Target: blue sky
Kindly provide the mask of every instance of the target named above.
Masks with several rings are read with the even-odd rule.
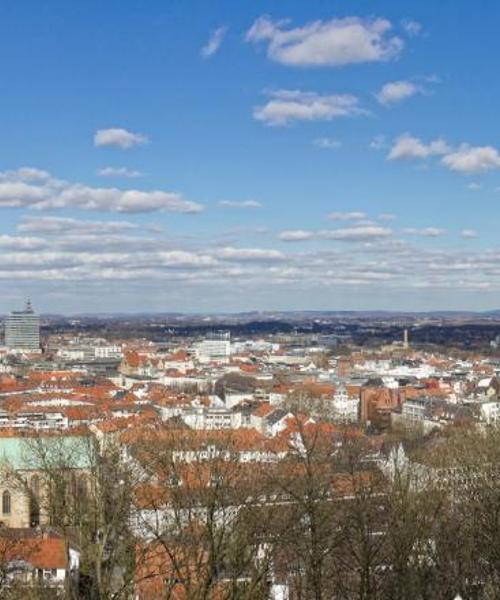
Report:
[[[22,0],[0,3],[0,70],[2,81],[0,108],[0,311],[16,308],[28,294],[42,311],[218,311],[308,309],[487,309],[500,307],[500,254],[496,225],[500,211],[500,142],[496,128],[500,83],[495,75],[499,45],[500,5],[493,0],[425,2],[409,1],[158,1],[120,0],[75,2]]]

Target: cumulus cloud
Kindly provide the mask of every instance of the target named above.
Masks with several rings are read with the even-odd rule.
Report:
[[[461,236],[466,239],[472,239],[477,237],[477,231],[470,229],[463,229],[461,232]]]
[[[228,27],[222,26],[213,31],[210,36],[205,46],[201,50],[201,56],[204,58],[208,58],[214,55],[219,49],[222,43],[227,32]]]
[[[471,146],[468,144],[462,144],[457,150],[449,153],[442,159],[443,164],[451,170],[466,174],[472,174],[485,172],[494,169],[500,169],[500,152],[495,148],[491,146]]]
[[[254,43],[267,43],[267,56],[272,60],[290,66],[300,67],[339,66],[358,63],[387,61],[399,55],[405,45],[400,38],[391,34],[392,25],[386,18],[366,19],[350,17],[325,21],[318,20],[307,24],[302,27],[291,28],[287,20],[276,21],[264,15],[256,20],[246,34],[246,41]]]
[[[277,237],[282,241],[291,242],[295,241],[322,240],[342,241],[353,242],[359,242],[376,239],[386,238],[392,235],[391,229],[375,225],[355,225],[355,226],[330,230],[321,230],[317,231],[303,230],[286,230],[281,232]]]
[[[410,81],[401,80],[399,81],[389,82],[383,85],[379,92],[376,95],[378,102],[383,105],[388,106],[399,103],[417,94],[420,94],[424,92],[423,88]]]
[[[360,241],[381,238],[385,238],[391,236],[392,230],[388,228],[375,225],[370,225],[364,226],[360,225],[346,228],[320,232],[319,236],[323,239],[346,241]]]
[[[37,251],[48,246],[48,242],[42,238],[36,237],[13,236],[11,235],[0,234],[0,248],[2,249],[28,251]]]
[[[356,225],[327,230],[283,230],[279,236],[285,240],[332,240],[337,243],[298,246],[282,244],[276,247],[240,246],[241,240],[219,246],[209,240],[203,245],[199,236],[190,242],[156,237],[141,227],[129,229],[125,221],[80,221],[70,218],[65,220],[32,222],[23,218],[18,235],[0,235],[0,277],[6,289],[25,289],[40,295],[49,290],[88,301],[92,295],[95,310],[117,310],[117,304],[129,293],[129,309],[137,308],[137,301],[146,302],[160,293],[187,308],[185,303],[195,299],[189,310],[200,310],[199,297],[207,300],[215,311],[232,307],[219,304],[230,296],[231,303],[238,300],[255,302],[260,293],[267,294],[263,307],[278,296],[277,288],[282,288],[284,302],[293,291],[295,300],[303,289],[305,305],[317,296],[316,292],[363,287],[366,293],[379,293],[381,281],[389,292],[412,294],[414,289],[500,290],[500,250],[479,248],[464,240],[461,246],[454,243],[452,248],[424,243],[423,239],[413,246],[410,238],[398,239],[397,232],[371,225]],[[462,230],[462,237],[473,238],[472,230]],[[340,246],[341,242],[350,244],[348,253]]]
[[[140,171],[132,169],[125,167],[105,167],[98,170],[98,175],[106,177],[115,177],[134,178],[141,177],[144,175]]]
[[[17,230],[21,232],[34,232],[40,234],[77,234],[86,233],[113,234],[137,229],[137,225],[127,221],[99,221],[79,220],[73,218],[46,216],[40,217],[24,217],[18,225]]]
[[[316,146],[323,149],[337,149],[342,146],[342,142],[334,138],[328,137],[315,138],[312,143]]]
[[[490,170],[500,169],[500,151],[492,146],[473,146],[469,144],[462,144],[457,148],[453,148],[447,144],[445,140],[439,138],[427,144],[420,139],[409,134],[404,134],[396,139],[387,157],[389,160],[404,159],[425,159],[432,156],[441,156],[441,163],[449,169],[466,175],[483,173]]]
[[[365,219],[367,215],[363,212],[359,211],[353,211],[349,212],[332,212],[326,217],[330,220],[335,221],[356,220]]]
[[[94,145],[97,147],[117,147],[123,149],[128,149],[134,146],[148,143],[149,141],[148,137],[140,133],[131,132],[123,128],[109,128],[98,130],[94,136]]]
[[[423,143],[420,139],[409,134],[404,134],[396,139],[387,157],[389,160],[422,158],[423,159],[437,155],[445,155],[450,152],[450,148],[444,140],[439,138],[427,144]]]
[[[418,228],[403,228],[402,233],[409,235],[413,235],[425,237],[439,237],[447,234],[447,230],[440,228],[430,226],[432,227]]]
[[[225,247],[219,249],[214,252],[214,256],[223,260],[240,261],[280,261],[286,258],[285,254],[277,250],[271,249]]]
[[[238,201],[223,200],[218,202],[218,206],[226,208],[236,208],[248,209],[259,208],[263,205],[259,202],[254,200]]]
[[[84,210],[109,211],[113,212],[132,213],[163,211],[185,213],[199,213],[203,208],[201,204],[184,199],[180,193],[154,190],[150,191],[85,186],[79,183],[72,183],[51,177],[48,173],[34,170],[18,169],[20,170],[0,172],[0,208],[11,207],[29,207],[39,209],[78,208]]]
[[[380,150],[387,148],[387,144],[386,137],[383,135],[377,135],[370,141],[369,146],[370,149],[379,151]]]
[[[278,238],[283,241],[304,241],[313,239],[318,235],[314,231],[302,230],[284,230],[279,234]]]
[[[411,37],[416,37],[421,33],[422,29],[422,25],[418,21],[411,19],[406,19],[401,22],[401,24],[406,33]]]
[[[268,93],[271,99],[264,105],[255,108],[253,114],[255,119],[271,126],[283,126],[295,121],[327,121],[341,117],[348,117],[367,114],[359,105],[359,99],[352,95],[346,94],[323,95],[313,92],[306,92],[298,90],[279,90]]]

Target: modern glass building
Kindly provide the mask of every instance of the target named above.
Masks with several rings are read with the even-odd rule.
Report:
[[[5,322],[5,345],[12,350],[40,350],[40,317],[34,311],[29,299],[24,310],[11,312]]]

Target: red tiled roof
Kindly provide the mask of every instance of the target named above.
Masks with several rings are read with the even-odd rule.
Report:
[[[9,561],[16,560],[24,560],[39,569],[65,569],[67,566],[68,558],[65,540],[61,538],[51,537],[45,538],[13,539],[9,537],[2,537],[0,540],[0,552],[3,558]]]

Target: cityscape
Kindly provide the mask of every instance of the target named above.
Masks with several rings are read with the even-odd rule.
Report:
[[[0,0],[0,283],[0,600],[500,600],[500,249],[496,224],[500,218],[500,144],[497,131],[500,4],[494,0],[273,1],[231,0],[100,0]]]
[[[496,572],[473,561],[459,575],[451,569],[457,560],[468,561],[470,551],[490,558],[494,522],[470,520],[470,510],[481,520],[497,501],[500,406],[500,318],[492,314],[276,315],[97,317],[40,317],[32,300],[4,317],[4,345],[0,352],[0,409],[2,597],[137,598],[257,598],[279,600],[322,597],[329,598],[421,598],[425,588],[437,597],[488,597],[488,588],[497,589]],[[458,547],[449,548],[450,527],[461,538]]]

